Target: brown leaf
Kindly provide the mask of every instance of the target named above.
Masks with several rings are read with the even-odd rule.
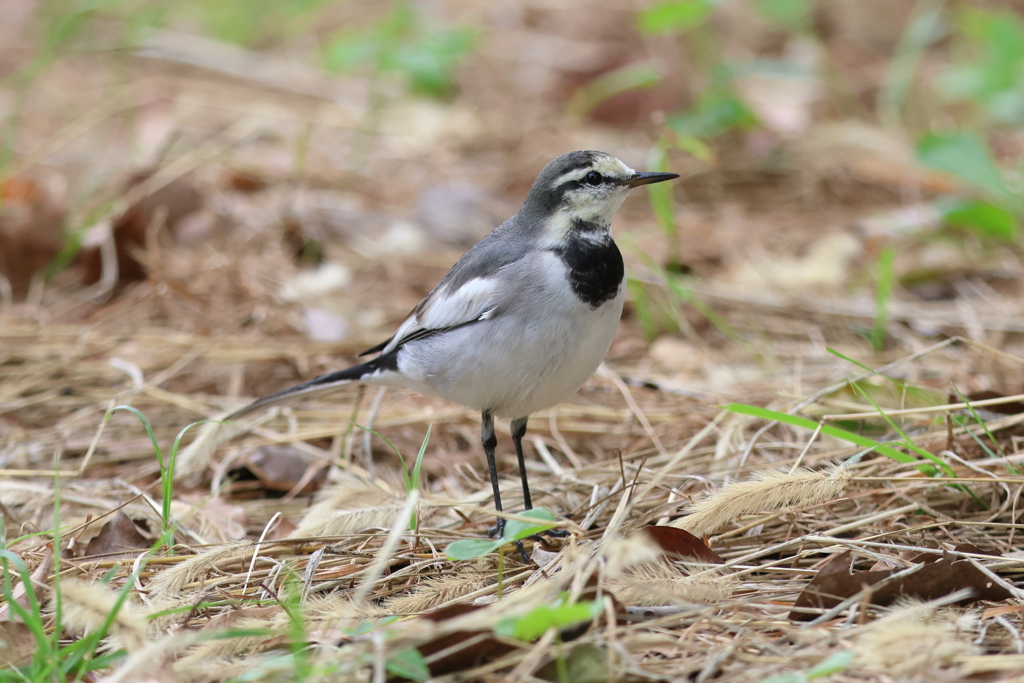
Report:
[[[870,604],[881,606],[891,605],[899,597],[915,598],[926,601],[939,598],[964,588],[972,588],[973,595],[957,604],[966,604],[980,600],[999,601],[1013,597],[1006,589],[996,584],[969,561],[944,553],[941,557],[931,554],[917,556],[914,561],[923,564],[919,570],[896,581],[882,586],[870,593]],[[789,616],[790,620],[812,620],[816,615],[802,610],[809,608],[828,609],[833,607],[867,587],[872,586],[897,573],[901,569],[851,572],[849,568],[852,551],[846,551],[831,558],[799,595]],[[981,552],[971,545],[965,552]],[[966,544],[956,548],[964,548]]]
[[[678,559],[687,559],[716,564],[724,564],[724,560],[708,547],[703,541],[687,531],[673,527],[652,525],[645,528],[646,532],[665,553]]]
[[[286,445],[270,445],[261,447],[246,459],[245,466],[261,483],[265,488],[275,491],[290,491],[301,482],[306,482],[299,493],[310,493],[321,488],[327,477],[327,469],[322,461],[296,448]],[[308,471],[313,468],[313,472]]]
[[[239,169],[230,169],[227,175],[227,184],[231,189],[248,194],[257,192],[266,188],[269,184],[267,178],[257,172]]]
[[[434,654],[470,639],[476,639],[471,647],[455,651],[429,664],[431,676],[436,677],[476,667],[501,657],[516,649],[515,646],[500,641],[490,636],[491,631],[458,631],[437,638],[419,646],[418,651],[427,658]],[[447,619],[454,618],[478,609],[478,607],[467,603],[460,603],[424,614],[423,617],[439,623]]]
[[[103,526],[102,530],[86,545],[83,556],[91,556],[102,555],[107,557],[125,555],[134,555],[136,550],[147,549],[152,545],[152,541],[142,534],[135,522],[120,509]]]
[[[37,641],[30,628],[22,622],[0,621],[0,668],[7,669],[11,667],[25,666],[29,663],[37,649]]]
[[[124,282],[146,279],[147,275],[143,265],[137,261],[133,253],[145,247],[147,230],[160,213],[164,212],[163,224],[172,236],[183,219],[202,208],[203,196],[189,181],[180,178],[172,181],[139,200],[113,221],[112,230],[116,247],[119,281]],[[99,281],[102,273],[102,259],[99,246],[81,252],[79,259],[84,271],[83,282],[88,285]],[[147,179],[151,173],[140,173],[130,179],[125,189],[126,193]]]
[[[12,178],[0,185],[0,274],[8,279],[16,299],[24,297],[27,292],[32,276],[51,262],[61,250],[65,241],[62,229],[64,209],[55,199],[49,196],[35,182]]]
[[[248,517],[244,508],[231,504],[219,496],[207,497],[199,492],[182,494],[172,505],[172,514],[182,523],[199,532],[200,536],[212,538],[211,542],[225,542],[245,539],[248,525]]]
[[[1017,401],[999,404],[986,406],[980,409],[994,413],[1006,415],[1015,415],[1024,413],[1024,402]],[[993,391],[984,390],[971,393],[966,397],[969,402],[974,402],[993,399],[1005,398],[1005,394]],[[962,401],[959,396],[950,396],[950,403],[957,403]]]

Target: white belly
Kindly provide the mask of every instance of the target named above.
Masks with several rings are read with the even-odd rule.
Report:
[[[605,357],[617,329],[624,301],[624,286],[620,285],[617,296],[595,309],[581,301],[570,291],[560,269],[541,269],[551,277],[535,277],[515,305],[494,318],[467,325],[426,339],[411,342],[400,351],[399,364],[402,380],[394,382],[478,410],[490,410],[500,417],[519,418],[550,407],[570,397],[589,379]]]

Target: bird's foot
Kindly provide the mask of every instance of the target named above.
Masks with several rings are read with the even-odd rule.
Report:
[[[528,565],[531,561],[524,548],[523,544],[521,540],[515,541],[515,545],[518,550],[521,557],[524,563]]]
[[[538,536],[545,536],[552,538],[563,539],[569,537],[572,533],[570,530],[562,528],[554,528],[539,532]],[[560,516],[563,519],[572,519],[572,513],[567,513]]]
[[[537,536],[546,536],[552,538],[560,538],[558,539],[566,538],[570,536],[572,532],[568,529],[556,528],[551,529],[540,532]]]
[[[495,526],[491,527],[487,532],[487,536],[490,538],[500,538],[504,535],[504,531],[506,522],[505,518],[497,518]],[[525,550],[522,540],[516,540],[514,543],[524,563],[529,564],[531,560]]]
[[[503,536],[506,522],[505,518],[497,518],[496,524],[487,530],[487,536],[490,538],[500,538]]]

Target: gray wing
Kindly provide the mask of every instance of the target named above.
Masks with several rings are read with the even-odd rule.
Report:
[[[407,342],[487,318],[505,297],[498,274],[500,270],[520,260],[530,251],[533,241],[516,228],[518,216],[514,216],[483,238],[462,256],[435,288],[413,310],[391,338],[359,355],[365,355],[379,351],[384,354],[394,351]]]

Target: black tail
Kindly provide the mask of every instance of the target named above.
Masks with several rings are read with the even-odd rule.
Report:
[[[397,353],[393,352],[367,362],[339,371],[328,373],[261,398],[227,416],[226,420],[240,418],[261,408],[298,398],[328,393],[340,386],[360,380],[381,370],[397,370]]]

